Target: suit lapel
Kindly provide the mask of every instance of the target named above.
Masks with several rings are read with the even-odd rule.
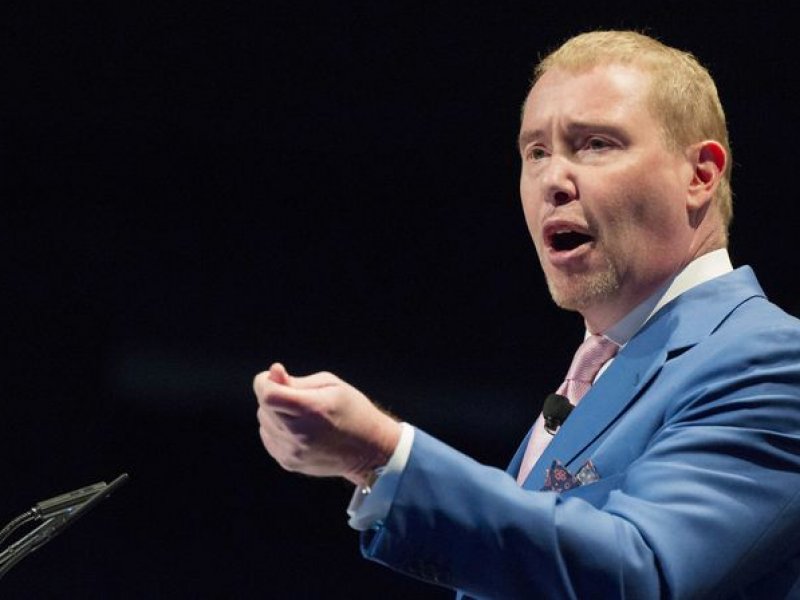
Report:
[[[526,488],[540,489],[544,482],[546,470],[556,459],[569,468],[571,461],[608,428],[614,421],[637,398],[639,393],[663,366],[668,353],[662,348],[653,348],[665,330],[661,326],[649,335],[637,336],[620,352],[612,364],[584,397],[537,462],[525,483]]]
[[[506,472],[516,478],[520,470],[522,460],[532,434],[532,427],[531,427],[512,458],[506,469]]]
[[[751,297],[764,295],[749,267],[743,267],[729,274],[692,288],[662,308],[629,342],[620,352],[612,364],[587,393],[537,462],[524,485],[525,489],[539,490],[543,485],[546,471],[555,459],[574,470],[578,468],[569,464],[611,426],[641,394],[671,356],[677,352],[691,347],[707,336],[740,304]],[[509,472],[515,474],[518,470],[525,443],[509,465]]]

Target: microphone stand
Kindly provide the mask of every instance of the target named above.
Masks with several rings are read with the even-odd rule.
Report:
[[[128,475],[124,473],[108,484],[99,484],[40,503],[30,511],[21,516],[23,520],[16,525],[44,516],[45,521],[5,549],[0,554],[0,580],[16,564],[62,532],[70,525],[102,501],[127,481]],[[70,497],[77,496],[79,501],[70,503]],[[88,500],[84,500],[88,489],[91,494]]]

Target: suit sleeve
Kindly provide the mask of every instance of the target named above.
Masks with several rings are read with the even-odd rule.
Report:
[[[601,480],[563,494],[522,490],[508,473],[476,462],[419,430],[387,519],[362,537],[362,550],[366,557],[416,577],[456,589],[476,598],[659,598],[724,597],[766,575],[798,553],[795,544],[800,532],[800,339],[794,326],[789,330],[754,333],[745,352],[729,350],[741,343],[732,329],[712,344],[700,344],[668,363],[637,402],[641,410],[647,409],[648,396],[674,399],[653,405],[654,416],[643,447],[629,461],[601,474]],[[624,445],[626,440],[611,433],[604,443]]]

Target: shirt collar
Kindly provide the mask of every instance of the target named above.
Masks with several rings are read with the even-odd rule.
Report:
[[[727,249],[722,248],[703,255],[694,260],[678,273],[663,284],[650,296],[614,325],[604,332],[604,336],[622,348],[644,324],[666,304],[691,288],[732,271],[733,269]]]

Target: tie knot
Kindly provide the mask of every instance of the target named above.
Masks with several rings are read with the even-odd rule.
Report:
[[[602,366],[618,352],[618,346],[609,339],[599,335],[591,335],[585,339],[576,352],[566,378],[570,380],[591,384]]]

